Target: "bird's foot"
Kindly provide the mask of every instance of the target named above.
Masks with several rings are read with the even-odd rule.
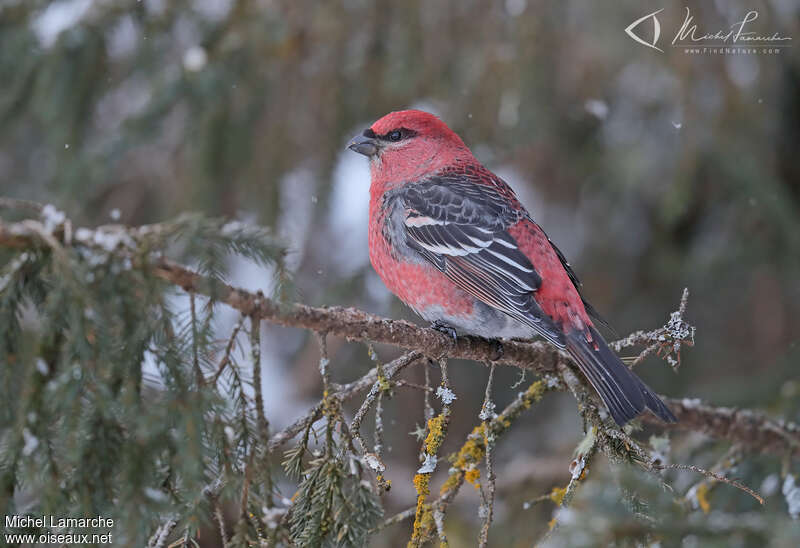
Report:
[[[457,332],[454,328],[439,320],[433,321],[430,327],[446,335],[452,339],[453,346],[455,346],[457,342]]]
[[[491,339],[492,346],[494,347],[494,351],[496,358],[492,361],[499,361],[503,357],[504,353],[504,349],[502,341],[497,339]]]

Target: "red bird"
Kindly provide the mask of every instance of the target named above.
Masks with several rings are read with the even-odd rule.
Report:
[[[622,425],[648,408],[665,422],[677,421],[665,404],[611,351],[588,315],[594,311],[579,293],[579,281],[563,255],[531,217],[505,182],[482,165],[457,135],[435,116],[421,111],[409,110],[389,113],[352,140],[348,148],[369,157],[371,174],[369,218],[369,247],[371,263],[388,288],[426,320],[455,334],[454,329],[489,338],[529,338],[539,334],[556,347],[567,350],[605,403],[617,424]]]

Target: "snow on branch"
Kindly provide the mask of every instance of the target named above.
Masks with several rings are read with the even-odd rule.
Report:
[[[152,263],[136,265],[142,268],[150,268],[158,277],[187,291],[204,295],[240,311],[243,315],[287,327],[300,328],[342,337],[349,340],[382,343],[421,353],[432,358],[456,358],[513,366],[542,375],[558,375],[558,363],[570,360],[561,352],[542,342],[496,341],[473,336],[458,336],[455,341],[437,330],[418,326],[406,321],[389,319],[373,315],[354,308],[334,307],[314,307],[297,303],[283,305],[259,293],[253,293],[232,286],[212,277],[201,275],[167,258],[157,257]],[[800,457],[800,426],[790,422],[772,419],[757,411],[711,406],[694,399],[663,398],[679,420],[675,424],[665,425],[649,414],[642,416],[647,423],[664,428],[696,431],[741,445],[753,452]],[[15,223],[0,221],[0,247],[21,249],[52,246],[56,235],[62,238],[58,245],[66,245],[63,232],[54,232],[47,239],[42,236],[44,225],[32,220]],[[636,337],[625,337],[617,346],[664,344],[663,336],[669,330],[661,328],[649,332],[653,337],[647,339],[648,332],[638,332]],[[108,234],[113,231],[136,231],[117,225],[96,228],[95,233]],[[681,305],[681,321],[686,302],[683,298]],[[30,202],[25,202],[26,208],[31,209]],[[93,235],[85,235],[91,242]],[[687,332],[694,337],[693,329]],[[670,320],[675,323],[675,314]]]

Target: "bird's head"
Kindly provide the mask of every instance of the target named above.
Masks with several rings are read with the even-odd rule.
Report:
[[[417,110],[407,110],[388,113],[350,141],[347,148],[369,157],[373,180],[406,182],[434,172],[461,159],[473,158],[470,151],[459,137],[443,122],[432,114]]]

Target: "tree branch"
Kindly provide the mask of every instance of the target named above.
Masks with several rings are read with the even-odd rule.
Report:
[[[665,424],[650,414],[643,415],[643,421],[664,428],[702,432],[714,438],[727,440],[740,445],[750,452],[788,455],[795,458],[800,457],[800,425],[779,419],[773,419],[758,411],[706,405],[697,399],[686,399],[664,398],[666,404],[678,418],[678,422],[673,424]]]
[[[484,363],[496,362],[544,374],[558,374],[557,364],[566,357],[556,349],[542,342],[495,341],[471,336],[459,336],[455,341],[436,330],[417,326],[405,321],[388,319],[368,314],[357,309],[337,307],[321,308],[298,304],[283,305],[267,298],[229,285],[221,281],[200,275],[170,260],[162,258],[153,263],[136,266],[152,269],[153,273],[167,282],[226,304],[248,316],[254,316],[278,325],[322,332],[352,340],[378,342],[416,351],[428,356],[468,359]],[[697,400],[664,399],[680,422],[667,426],[648,413],[642,417],[645,422],[663,428],[697,431],[738,444],[750,451],[800,457],[800,425],[771,418],[759,412],[704,405]],[[0,220],[0,247],[23,249],[36,247],[49,248],[53,243],[28,223],[7,223]],[[289,438],[279,435],[270,440],[270,450]],[[123,226],[101,227],[95,230],[125,230]],[[303,422],[289,431],[300,432]],[[372,378],[364,383],[364,390],[374,382]],[[66,239],[57,230],[53,235]],[[76,245],[74,240],[62,245]]]

